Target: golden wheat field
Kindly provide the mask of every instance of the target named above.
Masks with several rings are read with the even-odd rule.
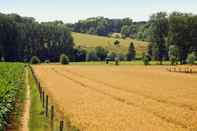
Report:
[[[171,72],[167,71],[165,66],[110,66],[100,65],[96,66],[88,65],[71,65],[67,66],[55,65],[39,65],[37,66],[33,66],[35,72],[38,78],[41,82],[42,87],[50,94],[63,110],[66,115],[71,121],[75,125],[82,131],[197,131],[197,75],[193,74],[187,74]]]

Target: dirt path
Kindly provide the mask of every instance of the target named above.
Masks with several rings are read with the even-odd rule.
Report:
[[[19,131],[29,131],[28,124],[30,113],[30,102],[31,104],[30,97],[30,87],[28,77],[28,71],[26,68],[26,77],[25,75],[26,79],[26,87],[27,85],[26,98],[24,107],[24,111],[22,119],[22,123],[21,130]]]

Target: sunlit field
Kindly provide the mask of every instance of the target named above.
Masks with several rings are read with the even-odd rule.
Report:
[[[61,108],[61,109],[70,120],[72,124],[76,125],[81,131],[99,131],[103,130],[112,131],[118,131],[122,130],[127,131],[135,130],[146,131],[176,131],[197,130],[196,122],[197,124],[197,89],[196,74],[190,74],[170,72],[166,70],[169,66],[151,66],[133,65],[115,66],[97,65],[99,66],[87,65],[83,66],[79,65],[61,66],[63,65],[38,65],[33,67],[38,78],[41,82],[41,85],[50,95]],[[196,70],[196,66],[191,67]]]

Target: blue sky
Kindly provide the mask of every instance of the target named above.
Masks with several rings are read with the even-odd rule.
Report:
[[[177,11],[192,13],[197,14],[197,0],[1,0],[0,5],[0,12],[5,13],[17,13],[23,16],[30,16],[35,18],[39,21],[43,21],[62,20],[65,22],[75,22],[80,19],[84,19],[90,17],[98,16],[102,16],[112,18],[118,18],[129,17],[136,21],[144,20],[148,20],[149,16],[153,13],[160,11],[164,11],[168,12]]]

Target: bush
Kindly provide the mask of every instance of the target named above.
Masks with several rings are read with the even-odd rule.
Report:
[[[99,59],[95,51],[93,50],[89,52],[88,52],[86,56],[86,61],[98,61]]]
[[[50,60],[45,60],[45,64],[46,62],[47,64],[50,63]]]
[[[119,61],[120,61],[119,57],[115,57],[115,65],[119,65]]]
[[[116,56],[118,55],[114,52],[110,52],[107,54],[107,58],[110,58],[111,61],[114,61]]]
[[[33,56],[30,61],[31,64],[39,64],[40,63],[40,59],[36,56]]]
[[[149,65],[150,59],[148,55],[147,54],[143,54],[142,60],[144,64],[145,65]]]
[[[171,60],[171,65],[177,64],[178,58],[178,49],[175,45],[171,45],[169,48],[168,54],[169,58],[170,62]]]
[[[109,64],[110,60],[110,58],[106,58],[105,60],[106,64]]]
[[[64,65],[65,65],[69,64],[69,60],[68,56],[64,55],[66,54],[61,54],[60,57],[60,63]]]
[[[187,58],[187,63],[191,65],[193,65],[195,62],[196,58],[195,53],[190,53]]]

